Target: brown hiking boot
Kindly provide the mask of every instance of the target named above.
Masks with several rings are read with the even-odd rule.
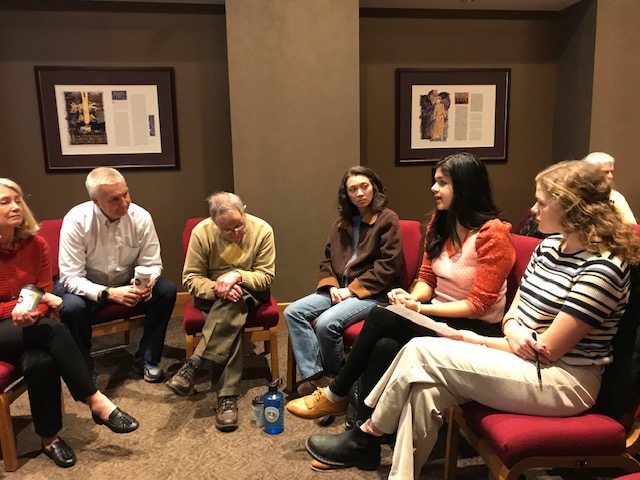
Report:
[[[187,359],[178,371],[165,385],[168,389],[177,394],[183,396],[189,395],[193,391],[193,387],[195,382],[195,375],[197,370],[197,366],[191,359]]]
[[[238,427],[238,411],[236,397],[230,396],[227,396],[218,398],[218,404],[216,409],[215,424],[217,429],[223,432],[230,432],[236,430]]]

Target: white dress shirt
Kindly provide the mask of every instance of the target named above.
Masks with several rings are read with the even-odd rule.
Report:
[[[154,281],[160,276],[162,269],[159,241],[152,218],[149,212],[134,203],[130,204],[127,215],[113,222],[109,221],[100,208],[91,201],[87,201],[72,208],[64,218],[61,230],[59,256],[60,281],[68,292],[97,301],[102,290],[107,287],[114,287],[129,284],[133,275],[134,267],[139,265],[151,268],[153,272],[151,277]]]

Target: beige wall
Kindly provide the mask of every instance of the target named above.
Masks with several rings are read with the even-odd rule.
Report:
[[[342,175],[351,165],[359,164],[359,127],[358,0],[326,0],[319,2],[245,0],[227,2],[226,14],[227,20],[231,116],[235,190],[242,196],[250,211],[266,219],[274,227],[277,247],[277,272],[272,291],[279,301],[290,301],[312,292],[317,283],[317,271],[330,225],[337,216],[337,191]]]
[[[389,190],[392,208],[396,209],[401,218],[424,219],[427,212],[434,208],[430,191],[431,167],[427,165],[395,166],[395,68],[511,68],[511,86],[509,116],[508,161],[488,164],[497,203],[510,221],[516,222],[532,202],[534,190],[533,179],[536,173],[551,162],[552,124],[555,91],[557,51],[557,21],[545,17],[532,19],[388,18],[361,18],[361,90],[362,154],[363,162],[378,172]]]
[[[0,176],[10,177],[19,182],[30,195],[29,204],[40,219],[61,217],[75,204],[88,199],[84,184],[85,173],[45,173],[43,149],[33,65],[170,66],[175,68],[176,106],[181,170],[166,171],[144,170],[124,171],[134,200],[152,213],[160,237],[166,277],[179,284],[182,266],[181,233],[186,217],[207,215],[205,196],[213,190],[233,188],[231,155],[225,21],[224,15],[160,13],[156,14],[144,13],[4,11],[0,17]]]
[[[640,219],[640,190],[637,185],[640,174],[640,164],[637,159],[640,148],[638,129],[640,122],[640,111],[637,91],[640,84],[640,29],[640,10],[637,0],[607,0],[598,2],[597,11],[595,62],[593,82],[593,97],[590,146],[592,151],[606,151],[616,158],[614,181],[618,190],[623,193],[635,214]]]
[[[285,35],[264,38],[262,58],[256,53],[255,65],[237,65],[241,57],[227,61],[227,36],[233,38],[230,59],[244,29],[241,17],[227,33],[226,16],[201,9],[165,7],[156,13],[116,12],[84,12],[0,10],[0,175],[17,179],[31,195],[30,202],[40,218],[60,217],[74,204],[84,200],[83,173],[45,174],[33,66],[38,65],[173,66],[176,73],[176,96],[181,170],[172,171],[125,171],[135,200],[151,211],[158,226],[167,276],[178,284],[182,262],[180,235],[186,217],[206,215],[205,197],[215,189],[235,189],[246,198],[250,209],[276,225],[281,278],[274,293],[280,302],[292,300],[312,288],[328,225],[335,216],[336,185],[347,166],[360,162],[352,141],[359,136],[362,161],[381,175],[390,192],[392,206],[404,218],[422,219],[433,206],[429,192],[430,166],[395,166],[395,69],[401,67],[511,67],[508,161],[488,165],[499,205],[514,223],[532,201],[534,174],[566,152],[584,150],[587,136],[590,148],[608,150],[618,158],[616,181],[638,214],[640,193],[635,187],[638,166],[633,160],[638,112],[633,97],[640,73],[636,52],[640,39],[636,29],[639,13],[634,0],[599,1],[594,39],[593,1],[586,2],[586,10],[573,9],[570,16],[527,15],[425,18],[362,18],[356,25],[351,0],[345,12],[333,18],[317,6],[321,21],[306,17],[295,34],[305,48],[305,42],[327,42],[327,56],[341,58],[334,63],[324,56],[320,45],[309,58],[303,56],[304,49],[284,44]],[[567,100],[590,68],[588,41],[593,43],[593,111],[562,119],[554,111],[555,98]],[[242,98],[247,88],[259,88],[262,80],[268,100],[257,109],[251,109],[251,97]],[[585,80],[575,105],[588,110],[590,82]],[[260,127],[256,141],[245,144],[242,135],[250,137],[256,125]],[[274,2],[295,10],[295,1]],[[232,164],[232,122],[235,138]],[[334,107],[320,110],[323,102]],[[571,71],[579,64],[579,75]]]

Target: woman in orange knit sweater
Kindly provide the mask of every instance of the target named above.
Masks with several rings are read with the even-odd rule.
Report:
[[[105,395],[98,391],[77,347],[66,326],[47,317],[52,313],[59,311],[63,301],[52,293],[52,272],[49,257],[49,248],[45,240],[36,235],[39,227],[24,200],[21,186],[6,178],[0,178],[0,359],[19,365],[27,382],[34,427],[41,439],[42,451],[60,467],[72,467],[76,461],[74,451],[57,434],[62,429],[60,377],[64,380],[74,398],[89,405],[95,423],[106,426],[116,433],[127,433],[137,429],[138,423],[134,418],[117,408]],[[45,292],[39,305],[33,310],[28,309],[20,297],[21,288],[28,284],[35,285]]]

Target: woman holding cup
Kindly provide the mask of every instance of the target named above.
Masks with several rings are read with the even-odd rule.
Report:
[[[24,200],[21,186],[6,178],[0,178],[0,359],[16,363],[20,367],[27,382],[34,428],[41,439],[42,451],[60,467],[72,467],[76,461],[74,451],[57,435],[62,427],[60,377],[65,381],[74,399],[86,403],[90,408],[94,422],[106,426],[116,433],[128,433],[138,428],[138,423],[134,418],[117,408],[105,395],[98,391],[77,347],[66,326],[48,317],[58,312],[62,305],[62,300],[51,293],[52,285],[52,275],[48,244],[37,235],[38,225]],[[36,302],[39,293],[33,295],[39,288],[42,292],[40,303]]]

